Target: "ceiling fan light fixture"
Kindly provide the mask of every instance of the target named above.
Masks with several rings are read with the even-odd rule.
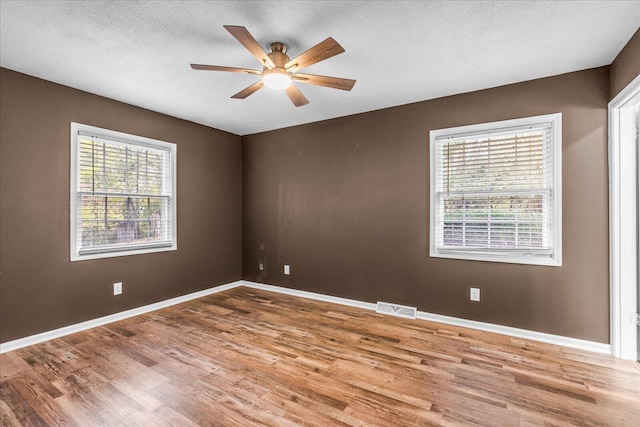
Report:
[[[283,90],[287,96],[297,108],[310,103],[307,99],[292,81],[295,80],[299,83],[321,86],[348,91],[350,91],[356,82],[355,80],[334,77],[300,73],[301,70],[314,64],[344,52],[344,49],[333,38],[329,37],[291,60],[287,53],[287,45],[282,42],[274,42],[269,45],[270,53],[265,51],[245,27],[233,25],[225,25],[224,28],[244,46],[262,65],[262,70],[222,66],[198,64],[191,64],[191,68],[195,70],[226,71],[261,76],[261,79],[230,97],[236,99],[245,99],[249,96],[265,86],[279,90]]]
[[[263,74],[263,81],[266,86],[273,89],[280,89],[280,90],[288,88],[292,82],[291,74],[283,71],[275,70],[265,70]]]

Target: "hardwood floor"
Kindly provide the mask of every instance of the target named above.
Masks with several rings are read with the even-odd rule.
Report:
[[[1,355],[0,420],[3,426],[63,425],[68,426],[207,426],[298,425],[321,426],[530,425],[631,426],[640,424],[640,364],[606,356],[483,332],[423,321],[401,319],[353,308],[245,288],[235,289]]]

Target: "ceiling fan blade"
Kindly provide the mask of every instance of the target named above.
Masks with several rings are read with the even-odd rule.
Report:
[[[356,80],[341,78],[317,75],[310,74],[298,73],[293,76],[293,80],[303,83],[317,85],[348,91],[352,89],[356,82]]]
[[[250,69],[233,67],[219,66],[209,65],[197,64],[191,64],[191,68],[195,70],[223,71],[232,72],[238,72],[259,75],[263,74],[259,71]]]
[[[303,95],[297,87],[292,84],[284,90],[287,95],[296,107],[300,107],[309,103],[308,99]]]
[[[252,35],[249,32],[245,27],[226,25],[223,27],[229,32],[256,58],[260,61],[260,63],[270,69],[275,68],[275,65]]]
[[[263,80],[259,80],[259,81],[249,86],[231,97],[231,98],[238,99],[244,99],[246,98],[260,89],[264,86]]]
[[[316,63],[341,53],[345,51],[340,44],[339,44],[332,38],[330,37],[299,55],[285,64],[285,70],[292,72],[302,69]]]

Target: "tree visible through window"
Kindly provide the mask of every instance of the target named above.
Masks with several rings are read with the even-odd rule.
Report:
[[[74,124],[72,131],[72,142],[74,157],[72,168],[72,259],[92,258],[164,250],[175,249],[175,145],[100,129]]]
[[[559,265],[561,233],[560,164],[561,147],[560,136],[560,114],[435,131],[431,131],[431,256],[554,265]]]

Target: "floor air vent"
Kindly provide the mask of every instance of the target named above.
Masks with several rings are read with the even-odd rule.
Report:
[[[412,319],[416,319],[417,311],[416,307],[411,307],[394,304],[383,302],[377,302],[376,313],[387,314],[400,317]]]

